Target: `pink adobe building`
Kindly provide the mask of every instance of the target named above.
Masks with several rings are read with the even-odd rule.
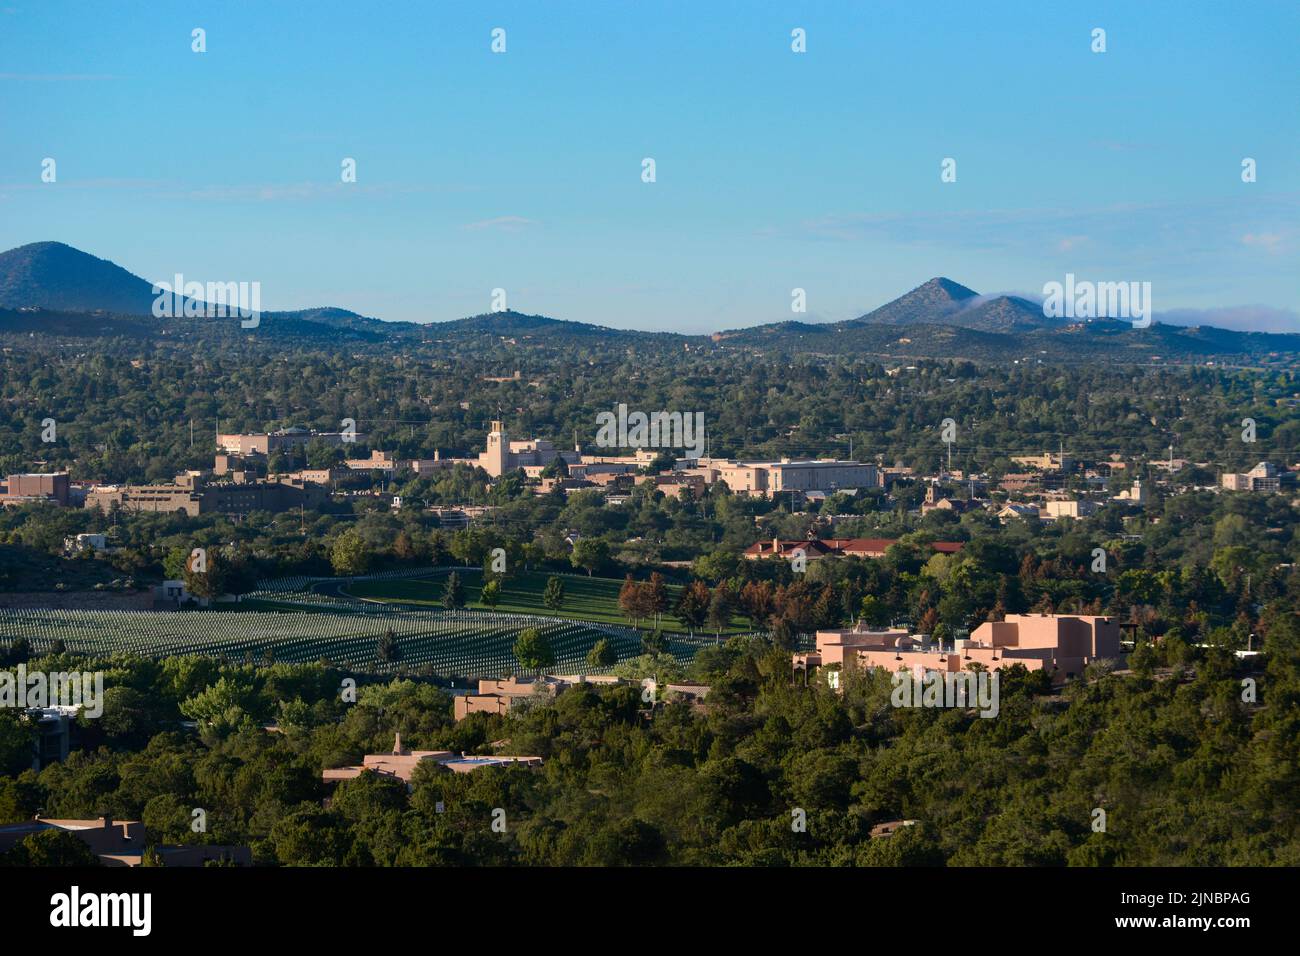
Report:
[[[918,639],[913,637],[905,629],[865,630],[852,628],[825,630],[816,632],[817,651],[794,655],[795,667],[815,667],[831,665],[852,666],[856,661],[856,655],[865,652],[889,650],[891,658],[895,649],[900,646],[910,648],[919,643]]]
[[[410,787],[415,768],[420,762],[428,760],[452,772],[467,773],[484,766],[518,763],[528,766],[539,766],[542,761],[540,757],[500,756],[478,756],[459,754],[449,751],[413,751],[403,748],[399,732],[395,737],[393,752],[386,754],[368,754],[364,756],[362,765],[329,769],[322,771],[322,780],[326,783],[336,783],[342,780],[353,779],[368,771],[384,776],[399,778]]]
[[[478,694],[457,695],[454,700],[454,718],[457,722],[472,713],[506,714],[517,700],[531,699],[535,694],[543,694],[552,698],[563,683],[545,678],[538,680],[511,677],[503,679],[479,679]]]
[[[1104,616],[1031,614],[1006,616],[1003,622],[986,622],[974,630],[969,639],[955,641],[950,649],[938,647],[901,631],[866,632],[837,630],[817,632],[817,652],[793,655],[795,667],[811,667],[831,665],[877,667],[892,671],[908,669],[918,674],[928,670],[958,672],[977,662],[993,673],[1005,666],[1020,664],[1030,671],[1050,671],[1053,681],[1060,682],[1081,675],[1087,665],[1095,660],[1120,657],[1120,635],[1118,621]]]

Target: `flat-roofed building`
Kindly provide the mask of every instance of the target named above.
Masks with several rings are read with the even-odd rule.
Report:
[[[103,485],[87,494],[85,506],[109,513],[115,508],[134,512],[181,513],[191,516],[207,513],[246,514],[256,511],[275,513],[301,507],[315,509],[329,499],[327,489],[313,483],[288,481],[232,481],[212,483],[196,471],[177,476],[175,483],[164,485]]]
[[[32,820],[0,826],[0,853],[5,853],[31,835],[51,830],[69,832],[86,844],[102,865],[112,867],[132,867],[140,865],[147,845],[145,825],[138,821],[114,821],[110,816],[90,820],[45,818],[38,816]],[[249,847],[204,844],[184,846],[174,845],[152,845],[163,865],[174,867],[201,867],[209,860],[229,862],[251,867],[252,855]]]
[[[69,477],[66,471],[53,473],[27,473],[10,475],[7,479],[3,500],[4,504],[15,504],[38,501],[46,501],[66,507],[69,503]]]
[[[217,445],[225,452],[241,455],[259,454],[266,457],[275,452],[306,445],[314,441],[319,441],[330,447],[338,447],[346,444],[367,442],[367,435],[359,432],[318,432],[295,426],[268,433],[237,433],[217,435]]]
[[[1112,617],[1081,615],[1031,614],[1007,616],[1003,622],[986,622],[974,630],[969,639],[960,639],[943,646],[932,644],[926,638],[895,633],[892,645],[879,646],[875,636],[854,637],[854,632],[819,631],[817,652],[793,655],[795,666],[812,667],[839,664],[844,668],[859,667],[882,668],[889,671],[907,670],[919,675],[928,670],[955,673],[967,670],[975,663],[992,672],[1018,664],[1031,671],[1047,671],[1056,683],[1082,675],[1087,665],[1093,661],[1120,657],[1119,625]]]
[[[477,457],[476,464],[494,478],[508,472],[527,467],[543,468],[557,459],[562,459],[567,464],[577,464],[581,457],[578,451],[556,449],[550,441],[542,439],[511,440],[501,420],[493,420],[487,439],[487,449]]]
[[[480,756],[460,754],[450,751],[412,751],[403,747],[400,733],[397,733],[392,753],[382,754],[368,754],[364,756],[362,765],[328,769],[323,771],[322,780],[327,783],[336,783],[342,780],[353,779],[368,771],[383,776],[400,779],[410,787],[416,765],[428,761],[444,769],[459,773],[470,772],[485,766],[500,766],[512,764],[520,764],[526,766],[539,766],[542,762],[541,757],[488,755]]]
[[[686,474],[699,475],[708,485],[722,480],[734,494],[773,497],[783,493],[817,491],[828,492],[879,486],[880,472],[875,464],[830,459],[794,460],[786,458],[776,461],[740,461],[705,457],[697,459],[681,459],[676,468]]]
[[[1225,473],[1221,479],[1221,485],[1226,490],[1262,492],[1278,492],[1295,484],[1296,474],[1279,468],[1274,462],[1260,462],[1248,472],[1237,474]]]
[[[763,465],[769,476],[767,484],[769,496],[774,496],[787,491],[799,491],[814,490],[827,491],[875,487],[877,483],[877,469],[874,464],[835,460],[816,460],[794,461],[783,459],[779,462],[767,463]]]
[[[1096,514],[1099,505],[1094,501],[1086,500],[1046,500],[1041,510],[1041,517],[1051,521],[1061,518],[1081,519]]]
[[[1075,463],[1071,456],[1046,452],[1040,455],[1031,455],[1011,456],[1012,461],[1025,467],[1043,471],[1069,471],[1073,469]]]

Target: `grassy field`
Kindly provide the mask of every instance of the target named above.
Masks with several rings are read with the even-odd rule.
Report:
[[[300,609],[288,613],[250,610],[240,613],[201,611],[85,611],[0,609],[0,635],[27,638],[38,653],[47,653],[57,639],[72,653],[99,656],[122,654],[155,658],[192,653],[231,661],[305,663],[326,659],[342,667],[381,673],[423,672],[450,677],[488,677],[521,672],[512,650],[520,630],[536,626],[549,641],[556,657],[553,673],[594,673],[585,657],[596,641],[607,639],[619,661],[642,654],[641,635],[623,627],[501,613],[422,611],[336,612]],[[665,650],[684,663],[711,637],[670,637]],[[386,662],[378,657],[379,639],[391,631],[397,655]]]
[[[626,626],[630,624],[619,609],[618,596],[623,583],[621,579],[590,577],[578,575],[559,575],[565,586],[564,606],[557,612],[545,608],[542,597],[547,581],[552,575],[545,573],[526,573],[503,580],[502,597],[496,608],[497,612],[540,615]],[[346,593],[358,598],[421,606],[440,607],[447,571],[426,578],[355,582],[347,586]],[[482,578],[481,571],[460,571],[468,608],[490,610],[479,601]],[[687,633],[688,628],[674,616],[666,614],[661,621],[662,630],[668,633]],[[745,632],[745,618],[737,617],[733,627],[723,631],[723,635]],[[676,602],[681,589],[680,585],[668,585],[670,606]],[[648,623],[643,621],[638,625],[644,629]]]

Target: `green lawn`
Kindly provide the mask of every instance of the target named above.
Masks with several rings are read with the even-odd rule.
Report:
[[[542,595],[550,574],[542,572],[518,575],[503,580],[501,599],[495,610],[504,613],[523,613],[628,626],[631,622],[624,617],[618,606],[618,596],[623,583],[621,579],[590,577],[575,575],[559,575],[565,586],[564,606],[558,611],[552,611],[543,604]],[[425,578],[354,582],[345,591],[355,597],[398,603],[441,607],[447,571]],[[478,602],[482,580],[481,571],[460,571],[468,608],[491,610]],[[660,624],[666,633],[687,633],[687,627],[674,616],[666,614]],[[682,586],[668,584],[670,606],[676,602]],[[722,633],[741,633],[749,628],[734,626]],[[737,626],[746,620],[738,616],[734,619]],[[648,626],[643,620],[638,626]]]

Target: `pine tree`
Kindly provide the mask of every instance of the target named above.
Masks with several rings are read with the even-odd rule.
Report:
[[[442,596],[442,605],[449,610],[457,610],[465,607],[465,600],[464,589],[458,572],[453,571],[449,575]]]

